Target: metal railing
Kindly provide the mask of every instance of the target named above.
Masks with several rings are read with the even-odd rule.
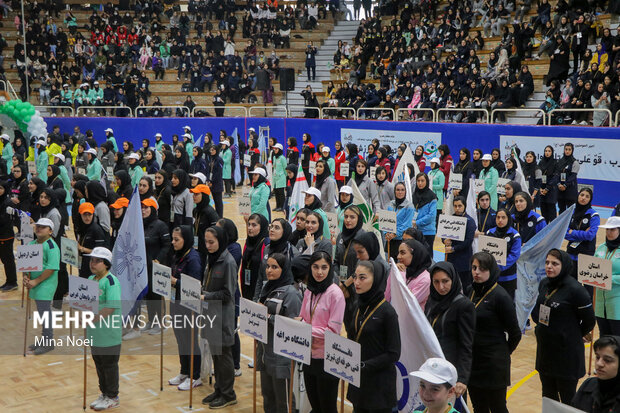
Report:
[[[286,106],[282,105],[272,105],[268,106],[267,105],[263,106],[251,106],[248,111],[248,117],[270,117],[266,111],[270,111],[272,114],[277,111],[283,111],[285,115],[280,117],[287,117],[288,113],[287,112]],[[253,116],[253,111],[259,112],[260,116]],[[260,113],[261,110],[264,113]]]
[[[180,108],[182,113],[187,113],[187,116],[182,116],[185,117],[190,117],[190,110],[188,107],[180,105],[163,105],[161,106],[140,106],[139,108],[144,109],[151,111],[151,110],[155,109],[163,111],[167,109],[169,109],[173,110],[173,114],[172,117],[176,117],[176,110]],[[137,110],[138,108],[136,108],[136,112]]]
[[[452,112],[482,112],[486,119],[485,123],[489,123],[490,116],[488,110],[483,108],[441,108],[436,110],[435,117],[435,122],[441,122],[440,117],[441,113]],[[465,118],[465,115],[462,117]]]
[[[19,98],[16,92],[11,83],[8,79],[4,80],[0,80],[0,84],[3,84],[4,86],[3,90],[7,92],[11,100],[15,100]]]
[[[56,111],[59,109],[64,111],[65,110],[70,110],[71,116],[72,117],[76,116],[75,115],[75,111],[73,107],[69,106],[64,106],[44,105],[38,105],[34,106],[37,111],[38,109],[41,113],[42,110],[47,110],[49,111],[50,109]]]
[[[495,124],[495,114],[499,112],[507,113],[532,112],[538,112],[542,113],[542,118],[543,122],[542,125],[547,125],[547,119],[545,111],[539,108],[496,108],[491,111],[490,119],[490,123]]]
[[[294,118],[301,118],[306,116],[306,110],[313,110],[318,112],[319,116],[319,118],[322,118],[322,113],[320,109],[320,107],[312,107],[297,105],[288,105],[287,108],[287,117]],[[296,114],[299,113],[299,115]]]
[[[321,108],[321,116],[319,116],[323,119],[329,118],[330,115],[329,115],[325,113],[329,110],[343,111],[352,112],[353,114],[353,119],[357,121],[357,113],[355,108],[351,107],[325,107]],[[338,118],[338,116],[335,117]]]
[[[422,121],[435,122],[435,110],[431,108],[400,108],[396,110],[397,121]],[[412,119],[408,112],[422,112],[422,114],[425,112],[430,112],[431,116],[430,120],[424,120],[424,116],[418,118]],[[404,116],[400,117],[402,113]]]
[[[552,116],[554,113],[571,112],[591,112],[593,113],[598,112],[602,112],[607,113],[608,117],[609,126],[613,128],[613,120],[611,111],[609,109],[595,108],[559,108],[551,110],[548,114],[548,125],[550,126],[552,123]]]
[[[245,106],[195,106],[191,112],[191,117],[196,117],[195,112],[198,110],[207,110],[224,109],[226,114],[230,110],[234,111],[239,110],[241,111],[241,115],[237,116],[228,116],[231,117],[247,117],[248,111]]]
[[[616,113],[615,125],[617,128],[620,124],[620,111],[619,109]]]
[[[396,113],[394,109],[392,108],[375,107],[369,108],[367,108],[359,107],[356,114],[357,119],[361,119],[360,114],[361,113],[365,111],[373,112],[379,112],[377,119],[381,116],[381,112],[386,111],[390,111],[391,113],[391,119],[386,119],[389,120],[396,120]],[[371,115],[371,120],[373,119]]]
[[[81,106],[76,109],[76,117],[83,116],[88,116],[86,112],[88,110],[92,110],[98,115],[97,110],[104,110],[110,109],[115,113],[119,110],[123,110],[127,112],[129,117],[134,117],[131,107],[125,106]],[[80,115],[80,112],[84,112],[84,114]]]

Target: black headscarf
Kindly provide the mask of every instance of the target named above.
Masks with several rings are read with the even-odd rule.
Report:
[[[307,282],[307,287],[310,292],[315,295],[320,294],[327,290],[328,287],[333,284],[333,265],[331,257],[327,252],[323,251],[316,251],[311,255],[308,267],[311,268],[312,264],[313,263],[321,259],[325,259],[329,265],[329,272],[325,278],[321,282],[317,282],[312,274],[311,269]]]
[[[345,213],[347,209],[355,213],[358,217],[357,224],[353,229],[349,229],[343,224],[341,235],[343,243],[346,247],[353,240],[356,235],[361,229],[363,225],[363,218],[360,211],[358,207],[354,206],[345,208]]]
[[[363,174],[358,174],[356,169],[355,174],[355,178],[354,180],[357,186],[359,187],[362,183],[367,174],[369,168],[365,167],[366,169]],[[356,165],[357,167],[357,164]]]
[[[557,162],[557,168],[558,172],[562,172],[564,171],[568,168],[572,166],[576,159],[574,158],[574,147],[571,143],[567,143],[565,146],[571,146],[573,149],[573,151],[570,156],[563,155]]]
[[[380,253],[380,246],[376,236],[374,233],[364,231],[360,229],[352,241],[362,246],[367,252],[370,260],[376,260]]]
[[[417,155],[417,148],[416,146],[416,150],[413,152],[416,163],[420,161],[424,155],[423,153],[419,155]],[[402,147],[403,155],[406,149],[406,145],[403,144]]]
[[[572,272],[573,260],[567,252],[557,249],[552,249],[548,252],[556,251],[560,253],[562,267],[560,273],[555,277],[551,278],[547,277],[548,281],[548,292],[552,291],[560,286],[565,278],[570,276]]]
[[[252,180],[251,186],[254,187],[258,187],[260,184],[265,183],[267,182],[267,178],[262,175],[257,173],[258,174],[251,174],[258,176],[257,181],[255,182],[253,182],[253,177]]]
[[[148,184],[148,188],[146,193],[144,194],[140,194],[140,197],[141,201],[149,198],[154,196],[153,184],[153,180],[148,176],[144,176],[140,179],[142,180],[144,179]]]
[[[441,295],[431,283],[429,299],[425,307],[428,320],[433,320],[438,317],[446,311],[458,295],[462,293],[462,288],[460,279],[456,271],[451,263],[444,261],[442,261],[437,263],[430,268],[431,280],[434,273],[439,270],[444,271],[452,281],[451,290],[445,295]]]
[[[377,261],[371,261],[373,268],[373,282],[371,287],[366,293],[356,294],[360,304],[359,308],[362,309],[374,306],[384,299],[386,282],[385,277],[385,271],[383,265]],[[363,323],[363,317],[359,319],[359,324]],[[360,326],[356,326],[359,332]]]
[[[146,228],[153,222],[158,219],[157,216],[157,209],[153,208],[155,207],[150,206],[151,213],[147,218],[143,218],[143,227]]]
[[[418,209],[427,204],[437,199],[435,194],[429,187],[429,180],[428,176],[424,173],[419,173],[416,178],[416,188],[412,196],[412,202],[415,208]],[[421,189],[417,187],[417,178],[422,175],[426,178],[426,183],[425,188]]]
[[[320,214],[316,213],[310,213],[306,218],[307,221],[308,216],[316,214],[317,216],[318,214],[318,229],[313,233],[314,237],[315,241],[316,240],[322,237],[323,235],[324,222]],[[306,229],[306,233],[307,235],[307,231]]]
[[[162,150],[163,158],[162,162],[161,169],[169,169],[171,166],[173,170],[174,169],[176,168],[175,163],[175,158],[173,153],[169,150],[164,150],[163,152]]]
[[[410,264],[406,269],[406,276],[407,280],[414,279],[427,269],[432,265],[432,260],[427,248],[418,241],[414,239],[409,239],[403,242],[410,249],[412,256],[412,260]]]
[[[379,166],[375,171],[375,177],[377,185],[377,186],[381,186],[386,182],[388,181],[388,174],[386,168],[382,166]],[[382,171],[386,172],[385,177],[385,179],[381,180],[378,179],[379,172],[380,172]],[[386,149],[382,148],[380,149],[384,149],[384,150]]]
[[[279,254],[276,256],[271,256],[269,257],[275,259],[278,264],[282,270],[281,274],[279,278],[274,280],[268,280],[263,287],[261,291],[259,302],[264,303],[266,299],[272,292],[278,288],[289,285],[292,285],[294,281],[293,278],[290,261],[285,254]]]
[[[516,166],[517,166],[515,158],[511,156],[512,157],[508,158],[506,162],[509,161],[511,161],[512,167],[508,168],[507,166],[506,168],[506,172],[511,172],[516,173]],[[505,164],[506,166],[506,163]]]
[[[305,205],[305,208],[309,209],[313,211],[314,211],[321,208],[322,207],[322,203],[320,199],[315,195],[313,195],[314,201],[309,205]]]
[[[185,170],[189,170],[190,166],[189,157],[187,151],[183,148],[179,148],[179,147],[175,149],[175,153],[174,157],[176,166],[179,169]],[[177,149],[181,154],[181,158],[176,158],[176,153]]]
[[[525,161],[521,165],[524,176],[527,179],[531,177],[535,176],[536,166],[537,168],[536,160],[536,156],[534,152],[529,150],[526,154]],[[530,154],[534,157],[534,161],[532,163],[528,163],[527,160],[527,155]]]
[[[406,185],[402,182],[399,182],[394,185],[394,198],[395,206],[397,207],[401,205],[406,199],[406,192],[405,194],[402,198],[398,198],[396,195],[396,187],[399,185],[404,185],[406,189]]]
[[[344,203],[346,202],[341,201],[340,194],[339,192],[338,201],[338,205],[340,209],[344,209],[353,203],[353,195],[351,194],[349,194],[350,197],[348,202]]]
[[[164,191],[166,187],[170,185],[170,183],[168,175],[166,171],[164,170],[159,170],[157,173],[161,175],[163,177],[163,181],[161,185],[157,185],[157,182],[155,185],[155,191],[154,191],[157,197]]]
[[[179,228],[184,242],[183,247],[179,250],[175,252],[175,257],[179,258],[183,257],[194,245],[194,241],[192,227],[188,225],[181,225]]]
[[[522,192],[522,189],[521,184],[516,181],[511,181],[507,184],[513,189],[513,194],[511,198],[506,197],[506,208],[511,212],[514,208],[514,199],[515,195],[519,192]]]
[[[116,193],[127,198],[131,198],[132,193],[133,189],[131,185],[131,179],[127,171],[123,170],[119,170],[113,175],[120,180],[120,185],[119,185]]]
[[[487,281],[480,283],[473,282],[472,286],[474,293],[474,302],[476,302],[498,281],[500,273],[499,267],[495,259],[489,253],[485,252],[480,252],[476,254],[485,254],[490,256],[489,262],[491,263],[491,268],[489,268],[490,275]]]
[[[304,238],[306,234],[305,225],[304,226],[301,230],[296,228],[298,227],[295,224],[295,228],[289,238],[289,242],[293,245],[296,245],[299,240]],[[306,216],[311,212],[309,209],[303,208],[301,210],[296,213],[303,212]],[[294,267],[296,263],[292,263],[293,268]]]
[[[606,245],[608,249],[608,251],[612,251],[619,247],[620,247],[620,233],[617,238],[614,240],[607,240],[606,238]]]
[[[46,195],[50,200],[50,201],[49,205],[45,206],[40,205],[40,208],[41,214],[45,215],[47,214],[53,209],[57,207],[57,198],[55,193],[53,189],[49,187],[47,187],[41,191],[41,194],[46,194]]]
[[[219,222],[220,222],[222,226],[225,230],[226,231],[229,245],[234,243],[237,242],[238,238],[238,231],[236,226],[233,221],[227,218],[223,218],[218,221]]]
[[[5,203],[11,194],[11,187],[8,181],[0,181],[0,186],[4,188],[4,192],[0,197],[0,208],[3,208]]]
[[[515,194],[513,198],[519,195],[525,199],[526,203],[526,208],[522,211],[518,211],[515,206],[515,221],[523,223],[528,217],[530,212],[533,208],[533,204],[530,195],[525,192],[521,191]]]
[[[210,231],[212,228],[216,233],[216,237],[218,241],[218,250],[213,253],[208,253],[207,256],[208,265],[211,266],[215,264],[215,263],[220,257],[223,252],[226,251],[229,244],[228,237],[225,229],[216,225],[215,225],[207,229]]]
[[[495,234],[498,238],[504,238],[509,230],[509,229],[513,227],[513,219],[509,211],[505,208],[499,208],[496,217],[502,210],[506,214],[508,219],[505,227],[499,227],[497,224]]]
[[[86,198],[87,202],[91,203],[96,207],[99,202],[106,202],[107,198],[105,190],[99,181],[89,181],[86,185],[87,194]]]
[[[50,185],[51,185],[56,178],[60,175],[60,170],[58,166],[54,165],[50,165],[49,167],[51,168],[52,174],[51,176],[48,176],[47,180],[47,184]]]
[[[250,263],[254,260],[254,264],[261,261],[263,257],[261,256],[260,251],[261,246],[268,237],[268,226],[269,224],[266,218],[260,214],[252,214],[249,219],[258,220],[260,227],[259,233],[254,236],[248,236],[246,240],[245,246],[242,257],[245,268],[255,268]],[[258,254],[254,253],[258,250]]]
[[[549,147],[551,150],[551,157],[546,157],[543,151],[543,156],[540,161],[538,165],[543,175],[552,175],[556,171],[557,162],[554,156],[554,150],[552,146],[549,145],[545,147],[545,151]]]
[[[471,160],[471,154],[468,148],[461,148],[460,152],[461,151],[465,153],[465,160],[461,160],[460,157],[460,153],[459,155],[459,159],[456,165],[455,164],[455,169],[461,170],[462,171],[466,164],[470,162]]]
[[[292,229],[290,225],[287,220],[280,218],[276,218],[272,222],[278,221],[281,225],[283,229],[283,233],[282,237],[277,240],[270,239],[269,248],[270,253],[279,253],[286,254],[286,251],[289,244],[289,238],[292,233]]]
[[[177,177],[179,182],[177,186],[171,185],[171,190],[173,195],[179,194],[189,187],[190,183],[188,174],[182,169],[177,169],[173,171],[173,175]]]
[[[573,215],[572,220],[581,220],[582,217],[586,215],[588,210],[592,208],[592,204],[593,194],[592,190],[589,188],[585,187],[580,190],[579,193],[584,192],[584,191],[589,193],[590,197],[590,201],[586,205],[582,205],[577,201],[575,204],[575,209]]]
[[[322,161],[324,167],[323,172],[323,173],[319,175],[317,173],[316,178],[315,187],[320,189],[323,184],[327,178],[331,177],[331,172],[329,166],[326,161]]]
[[[37,177],[32,177],[30,180],[34,183],[36,187],[35,191],[31,194],[32,200],[38,204],[38,200],[41,193],[47,186],[45,182],[41,179]]]

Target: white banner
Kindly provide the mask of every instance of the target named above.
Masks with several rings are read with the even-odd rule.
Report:
[[[276,315],[275,317],[273,343],[274,352],[287,358],[309,365],[311,358],[312,326],[309,324],[282,316]]]
[[[366,153],[369,145],[375,138],[379,140],[382,145],[388,144],[395,150],[400,144],[404,143],[410,147],[415,153],[415,148],[420,144],[424,149],[424,156],[428,159],[438,155],[438,147],[441,143],[442,134],[430,132],[419,132],[388,130],[355,129],[341,128],[341,139],[343,146],[350,142],[360,146],[360,153]]]
[[[527,151],[534,151],[539,162],[544,153],[544,148],[548,145],[553,147],[555,155],[558,159],[563,156],[564,143],[574,143],[574,156],[580,164],[579,178],[586,179],[612,181],[620,181],[620,162],[617,157],[620,152],[620,139],[600,139],[566,138],[500,135],[500,141],[501,155],[504,160],[510,157],[512,148],[516,146],[520,149],[522,159]]]

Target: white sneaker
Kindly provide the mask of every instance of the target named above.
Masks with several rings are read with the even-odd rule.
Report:
[[[106,397],[102,394],[100,394],[99,397],[90,404],[90,408],[92,409],[98,404],[102,402],[105,398]]]
[[[120,403],[119,404],[119,399],[118,397],[114,398],[111,398],[104,396],[104,400],[93,407],[94,411],[99,411],[111,409],[119,407]]]
[[[235,377],[240,377],[242,374],[242,370],[240,369],[235,369],[234,374]]]
[[[148,329],[148,334],[151,335],[157,335],[161,333],[161,328],[159,327],[154,327],[149,330]]]
[[[573,120],[571,124],[572,125],[577,125],[578,124],[576,120]]]
[[[585,121],[580,122],[579,124],[583,126],[587,126],[588,124],[588,122],[584,120]]]
[[[187,377],[188,379],[188,376],[183,374],[180,374],[176,376],[168,381],[169,385],[176,386],[177,386],[184,382]]]
[[[190,378],[188,377],[178,386],[178,390],[183,391],[187,391],[190,389]],[[200,378],[193,381],[191,384],[191,388],[192,386],[194,388],[202,385],[202,382]]]
[[[141,336],[141,332],[138,330],[133,330],[133,329],[129,331],[129,332],[122,336],[122,340],[129,340],[137,338]]]

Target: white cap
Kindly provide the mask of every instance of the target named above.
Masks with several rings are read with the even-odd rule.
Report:
[[[161,137],[163,136],[159,133],[157,133],[156,132],[155,137]]]
[[[183,127],[183,129],[189,129],[191,132],[191,127],[186,125],[186,126]]]
[[[282,151],[283,151],[283,147],[282,144],[278,143],[274,145],[273,148],[277,148],[281,150]]]
[[[341,187],[339,193],[352,194],[352,188],[349,186],[345,185]]]
[[[323,152],[328,152],[328,153],[330,152],[330,148],[326,146],[323,146],[322,150],[320,151]]]
[[[248,129],[248,131],[255,132],[255,128],[251,127]]]
[[[46,226],[50,228],[53,231],[55,227],[54,228],[54,224],[52,220],[47,218],[41,218],[34,224],[37,226]]]
[[[184,138],[186,138],[191,139],[191,135],[187,133],[186,133],[181,136]]]
[[[253,174],[258,174],[266,178],[267,177],[267,173],[266,173],[265,169],[259,167],[257,168],[256,168],[252,171],[248,173]]]
[[[103,131],[105,132],[112,132],[113,134],[113,129],[112,128],[108,128]]]
[[[607,220],[605,224],[601,225],[599,225],[599,228],[604,228],[609,229],[620,228],[620,217],[618,216],[612,216]]]
[[[39,145],[47,146],[47,142],[45,140],[39,139],[41,140],[37,140],[36,144]]]
[[[321,195],[321,191],[318,189],[314,187],[311,187],[304,191],[302,191],[302,193],[314,195],[318,198],[320,199]]]
[[[90,148],[84,152],[89,153],[95,156],[97,156],[97,152],[96,149],[92,148]]]
[[[65,157],[63,154],[59,153],[57,153],[53,154],[54,157],[59,159],[63,162],[64,162],[66,158]]]
[[[485,160],[492,161],[492,157],[491,154],[484,154],[481,159],[481,160]]]
[[[441,358],[429,358],[420,368],[419,370],[410,373],[411,376],[416,377],[433,384],[441,384],[448,383],[452,386],[456,385],[458,376],[456,369],[449,361]]]
[[[85,254],[85,256],[89,256],[90,257],[103,259],[109,262],[110,263],[112,263],[112,252],[108,249],[104,247],[95,247],[90,254]]]
[[[196,178],[200,180],[203,184],[206,182],[206,177],[203,173],[199,172],[194,174],[189,174],[190,177]]]
[[[140,159],[138,154],[134,152],[135,153],[131,153],[128,157],[128,159],[140,160],[138,159]]]
[[[94,85],[99,85],[99,82],[98,81],[94,81]]]
[[[431,159],[429,163],[435,163],[439,164],[441,163],[439,158],[435,157]]]
[[[79,86],[81,87],[85,87],[90,85],[87,83],[83,83]]]
[[[67,87],[68,89],[69,85],[67,84],[63,84],[62,86],[63,88]]]
[[[221,145],[225,145],[230,146],[230,142],[227,140],[222,140],[218,143]]]
[[[5,134],[1,134],[3,135],[0,135],[0,139],[4,139],[8,141],[10,140],[10,139],[9,135]]]

